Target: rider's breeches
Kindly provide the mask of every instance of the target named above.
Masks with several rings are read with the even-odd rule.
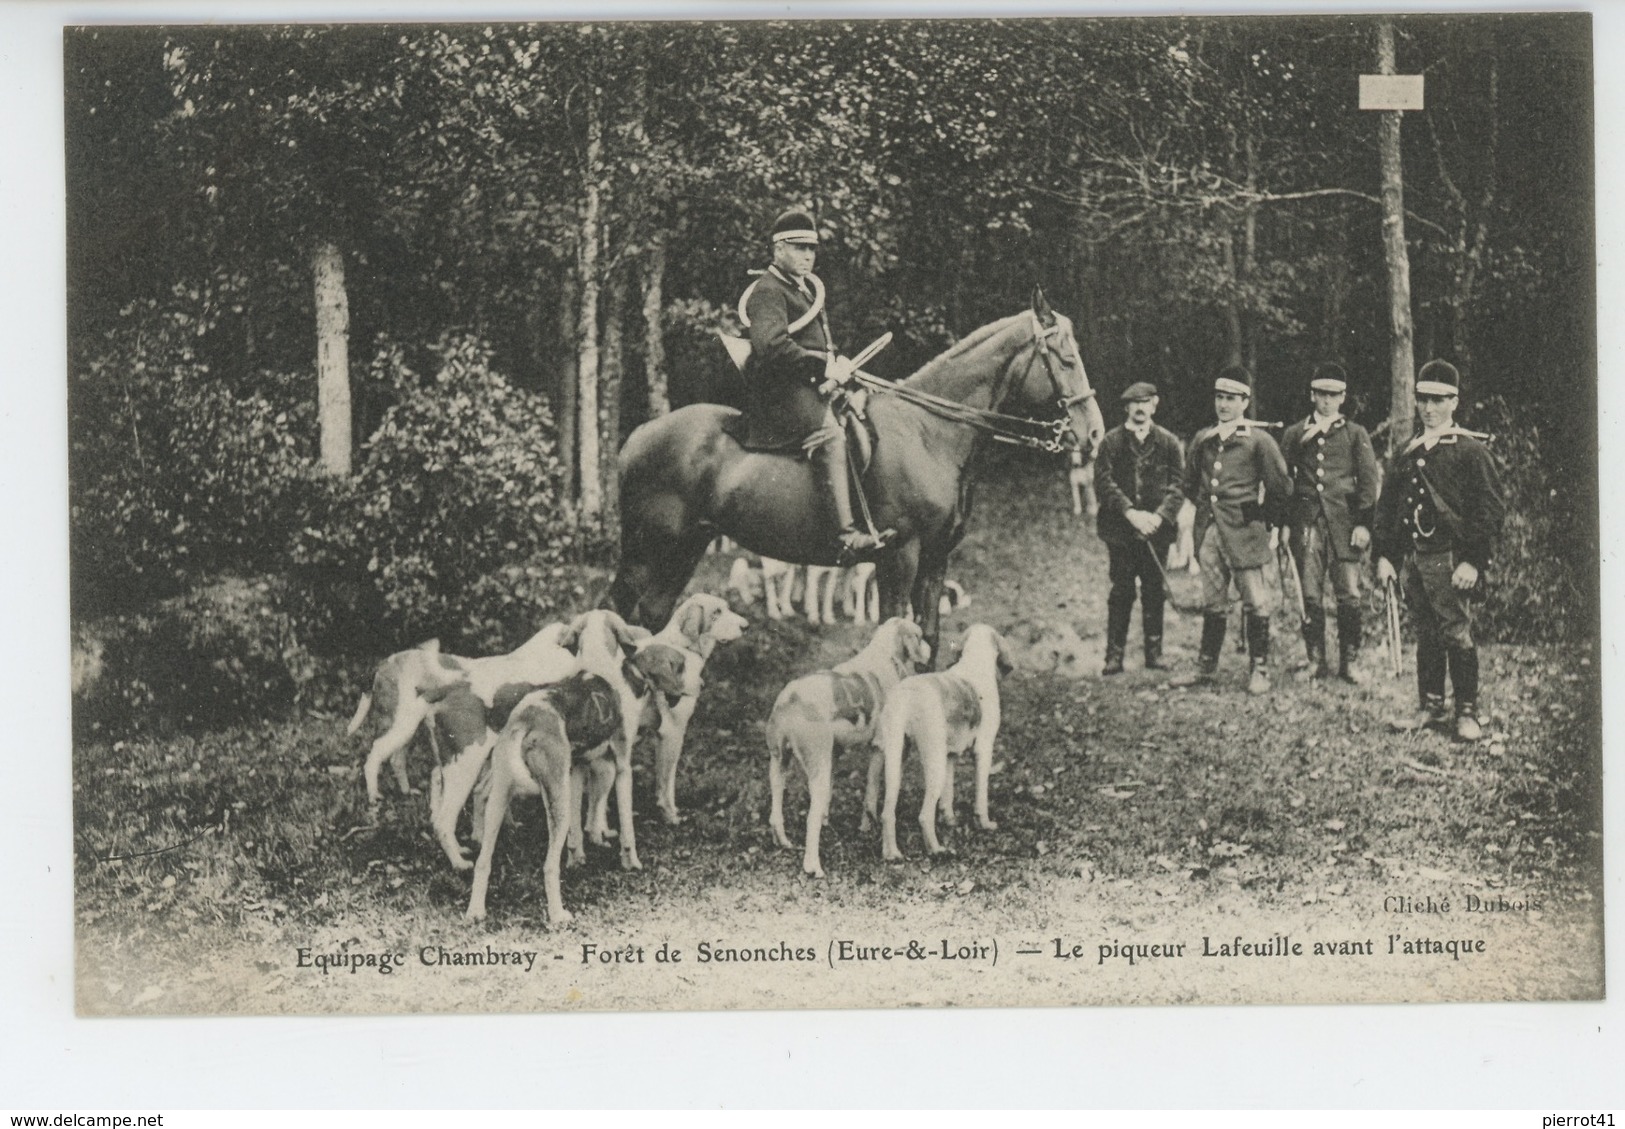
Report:
[[[1361,564],[1360,560],[1347,561],[1340,559],[1332,543],[1327,523],[1323,516],[1311,524],[1294,527],[1291,533],[1291,544],[1298,568],[1306,609],[1319,605],[1329,610],[1333,605],[1326,601],[1325,592],[1329,582],[1337,608],[1359,608],[1361,601]]]
[[[1211,614],[1227,614],[1229,606],[1229,587],[1233,578],[1247,613],[1266,618],[1274,611],[1271,596],[1261,567],[1232,569],[1224,555],[1221,537],[1216,529],[1208,528],[1197,553],[1202,577],[1204,610]]]

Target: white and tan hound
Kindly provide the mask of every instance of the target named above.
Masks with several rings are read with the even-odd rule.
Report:
[[[890,693],[877,725],[878,754],[884,762],[883,857],[890,861],[903,858],[896,841],[895,812],[901,781],[905,745],[912,743],[919,753],[924,780],[924,793],[919,819],[930,854],[944,851],[936,835],[935,819],[939,805],[945,822],[954,826],[954,765],[948,759],[974,746],[976,761],[975,814],[980,827],[988,831],[997,827],[988,812],[988,785],[994,746],[1001,720],[998,680],[1013,668],[1007,646],[996,630],[984,624],[975,624],[968,630],[960,659],[948,671],[909,676]]]
[[[595,674],[579,672],[567,680],[525,695],[514,707],[493,745],[488,795],[479,814],[484,831],[466,915],[469,919],[484,919],[494,851],[513,795],[543,795],[549,836],[543,871],[549,922],[556,926],[572,919],[563,906],[560,885],[560,856],[567,842],[574,862],[581,861],[580,816],[586,776],[602,780],[615,774],[613,743],[623,732],[622,696],[610,682]],[[657,644],[623,659],[620,681],[641,688],[644,696],[653,692],[679,694],[684,690],[685,653]]]
[[[374,708],[389,719],[385,732],[373,742],[363,769],[369,802],[380,802],[379,774],[384,762],[389,760],[402,793],[411,793],[403,754],[435,704],[427,695],[441,695],[463,683],[489,705],[503,684],[541,684],[567,677],[575,668],[575,657],[558,643],[565,626],[557,623],[544,628],[518,649],[505,655],[473,659],[440,653],[438,640],[391,656],[378,666],[371,693],[364,694],[347,727],[347,735],[355,735]]]
[[[747,620],[731,610],[725,600],[715,595],[699,593],[686,598],[676,609],[666,627],[638,645],[640,649],[664,644],[680,649],[688,656],[686,678],[697,690],[704,665],[719,644],[738,640],[748,625]],[[675,780],[688,726],[697,704],[697,695],[685,695],[673,700],[664,695],[655,695],[654,702],[659,715],[658,743],[655,758],[657,804],[667,824],[678,824],[681,820],[675,796]]]
[[[621,867],[625,869],[642,869],[636,848],[632,801],[632,754],[646,707],[652,712],[656,708],[646,685],[628,675],[625,660],[637,652],[639,643],[652,638],[646,630],[628,625],[616,612],[601,608],[578,617],[560,639],[565,645],[576,647],[581,669],[604,678],[617,692],[621,703],[622,729],[610,740],[616,767],[613,781],[619,828]],[[586,834],[596,844],[602,845],[608,837],[608,788],[596,787],[601,781],[594,775],[594,788],[589,792]],[[696,697],[700,687],[697,673],[685,672],[681,694]],[[652,715],[647,724],[656,724]]]
[[[803,862],[804,872],[821,879],[820,834],[829,812],[834,750],[873,744],[876,721],[890,691],[922,664],[929,661],[930,651],[917,624],[899,617],[882,624],[862,652],[829,670],[810,674],[789,683],[777,698],[767,725],[771,803],[770,825],[777,845],[791,847],[785,831],[783,809],[785,755],[793,755],[808,779],[809,799]],[[878,782],[879,759],[871,758],[865,808],[872,810]]]

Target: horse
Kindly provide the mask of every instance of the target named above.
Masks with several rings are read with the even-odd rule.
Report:
[[[979,328],[897,385],[865,377],[875,441],[863,484],[873,525],[896,533],[875,558],[882,620],[909,613],[910,604],[937,661],[940,598],[950,553],[964,537],[972,503],[970,464],[983,431],[1002,432],[1010,440],[1061,451],[1063,436],[1088,456],[1098,445],[1105,428],[1068,318],[1055,312],[1036,287],[1031,309]],[[836,519],[807,461],[787,455],[747,451],[722,428],[736,409],[699,402],[646,423],[631,432],[620,454],[621,562],[608,596],[611,607],[629,621],[654,628],[665,623],[711,541],[721,533],[762,556],[803,564],[835,565],[838,552]],[[1055,437],[1048,442],[1011,435],[1018,425],[1045,427]],[[1029,418],[1047,409],[1060,413],[1053,421]]]

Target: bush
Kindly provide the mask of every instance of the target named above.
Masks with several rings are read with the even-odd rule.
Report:
[[[75,730],[84,735],[219,726],[272,716],[302,702],[315,674],[315,665],[284,608],[285,586],[276,580],[223,577],[183,596],[159,602],[142,614],[115,616],[81,626],[75,633]]]
[[[1469,427],[1491,433],[1490,448],[1499,472],[1506,509],[1504,526],[1488,572],[1482,616],[1485,638],[1518,643],[1569,640],[1594,636],[1598,627],[1587,571],[1596,567],[1591,555],[1566,550],[1597,544],[1588,514],[1580,512],[1567,492],[1558,490],[1550,466],[1554,452],[1545,448],[1553,441],[1536,428],[1516,419],[1504,399],[1494,397],[1474,405]]]
[[[127,310],[128,321],[105,339],[103,350],[76,368],[70,388],[70,546],[75,613],[82,617],[133,610],[222,571],[275,572],[318,487],[314,476],[315,408],[304,379],[260,373],[251,392],[237,390],[199,361],[194,347],[209,330],[205,319],[148,305]]]
[[[541,397],[513,386],[490,369],[488,348],[472,338],[445,338],[432,351],[436,371],[424,379],[409,367],[400,348],[385,345],[362,377],[388,386],[394,403],[362,450],[359,470],[350,482],[329,484],[330,504],[324,520],[311,522],[297,536],[294,553],[298,565],[369,578],[379,597],[385,636],[399,647],[437,636],[447,648],[485,654],[518,645],[560,608],[577,602],[567,567],[603,551],[599,542],[584,543],[562,498],[561,469],[554,452],[554,425]]]

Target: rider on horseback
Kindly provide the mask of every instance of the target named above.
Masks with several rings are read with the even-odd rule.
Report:
[[[848,560],[883,548],[890,533],[858,529],[852,512],[846,430],[836,411],[847,412],[854,372],[851,362],[839,357],[834,349],[824,302],[824,286],[812,271],[819,239],[811,216],[802,210],[781,213],[772,228],[772,263],[746,291],[740,302],[741,320],[748,328],[752,352],[745,368],[748,385],[747,414],[753,446],[770,447],[799,443],[808,454],[829,495],[840,530],[841,557]]]

